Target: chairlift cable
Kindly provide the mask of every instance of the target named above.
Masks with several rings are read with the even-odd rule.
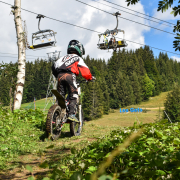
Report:
[[[18,57],[8,56],[0,56],[0,57],[4,57],[13,58],[17,58],[18,60]],[[29,58],[26,60],[31,59],[35,59],[33,58]]]
[[[112,6],[110,6],[106,4],[104,4],[95,0],[90,0],[95,2],[96,2],[96,3],[104,5],[108,7],[110,7],[123,12],[136,16],[150,21],[151,21],[159,24],[161,23],[156,21],[155,21],[151,19],[146,18],[132,13],[122,10]],[[172,27],[172,24],[171,26],[166,24],[161,24],[162,25],[169,27]]]
[[[46,18],[59,22],[70,25],[76,27],[87,30],[93,32],[95,32],[99,34],[103,32],[98,32],[98,31],[87,28],[80,26],[70,23],[56,19],[49,17],[46,16]],[[144,44],[143,44],[129,40],[128,41],[127,39],[125,40],[133,43],[138,44],[142,46],[149,46],[151,48],[166,52],[173,54],[180,55],[180,54],[173,52],[165,50],[151,46]],[[21,8],[23,10],[37,15],[38,13],[33,12],[25,9]],[[5,4],[7,4],[11,6],[13,5],[6,3],[2,1],[0,1],[1,2]],[[118,37],[116,38],[121,39],[123,38],[118,38]]]
[[[13,55],[17,55],[19,54],[6,53],[4,53],[0,52],[0,54],[8,54]],[[27,55],[25,56],[38,57],[47,57],[45,56],[35,56],[31,55]]]
[[[177,34],[173,33],[159,29],[151,26],[140,23],[129,19],[128,18],[120,17],[121,18],[126,20],[131,21],[138,24],[152,28],[157,30],[170,34],[175,35]],[[112,13],[110,13],[107,11],[101,9],[88,4],[78,0],[76,0],[76,1],[91,7],[106,13],[112,15]]]
[[[158,18],[152,17],[154,16],[147,15],[143,13],[141,13],[137,11],[131,9],[117,4],[115,3],[109,2],[111,1],[103,0],[104,1],[115,5],[126,9],[132,11],[133,11],[140,14],[153,18],[167,23],[171,24],[175,26],[176,24],[169,22]]]

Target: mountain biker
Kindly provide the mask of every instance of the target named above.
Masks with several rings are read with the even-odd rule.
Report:
[[[95,79],[92,75],[87,65],[85,64],[83,58],[82,60],[82,55],[84,55],[85,51],[83,46],[79,41],[75,40],[71,40],[69,43],[67,50],[67,55],[62,57],[55,62],[52,67],[52,71],[54,76],[58,78],[58,82],[57,89],[64,98],[65,98],[67,88],[68,89],[69,97],[69,101],[68,110],[69,108],[68,116],[68,120],[76,122],[79,122],[77,118],[75,116],[75,109],[77,101],[78,95],[77,85],[76,82],[76,78],[79,74],[79,70],[81,71],[82,77],[89,81]]]

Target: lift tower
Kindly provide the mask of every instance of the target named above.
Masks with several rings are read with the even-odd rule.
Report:
[[[56,89],[57,87],[57,80],[52,73],[52,70],[51,72],[49,82],[47,91],[45,105],[44,110],[44,112],[49,103],[54,104],[56,100],[55,96],[53,95],[51,91],[52,89]],[[51,61],[51,67],[53,63],[60,58],[60,52],[62,51],[58,51],[56,50],[55,52],[47,53],[48,55],[48,59],[50,63]],[[51,97],[53,98],[50,98]]]

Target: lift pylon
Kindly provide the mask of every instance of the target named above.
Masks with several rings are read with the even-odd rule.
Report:
[[[49,82],[47,91],[45,105],[44,110],[44,112],[49,103],[54,104],[56,102],[56,98],[55,97],[51,91],[52,89],[56,89],[57,87],[57,80],[52,73],[52,70],[51,72]],[[51,65],[57,60],[60,58],[60,51],[54,51],[56,52],[47,53],[48,55],[48,59],[50,63],[51,61]]]

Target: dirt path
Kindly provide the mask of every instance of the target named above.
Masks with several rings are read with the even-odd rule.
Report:
[[[163,107],[157,107],[155,108],[145,108],[148,109],[159,109],[160,108],[161,110],[165,108]]]
[[[67,155],[71,153],[71,148],[75,145],[78,147],[81,143],[81,142],[85,140],[90,142],[98,140],[95,138],[82,138],[80,139],[70,140],[64,143],[59,140],[55,142],[51,142],[48,144],[46,145],[54,145],[54,148],[45,150],[40,154],[34,154],[18,156],[20,157],[14,162],[9,163],[11,164],[16,163],[17,165],[17,167],[13,169],[9,170],[5,172],[0,172],[0,179],[3,180],[9,179],[18,180],[27,180],[27,178],[33,175],[34,177],[38,178],[46,174],[52,170],[50,169],[44,169],[39,167],[39,165],[46,161],[49,162],[52,160],[52,157],[56,157],[55,159],[53,158],[53,160],[57,161],[62,158],[63,158],[64,155]],[[33,169],[33,173],[32,174],[26,169],[26,165],[30,165]]]

